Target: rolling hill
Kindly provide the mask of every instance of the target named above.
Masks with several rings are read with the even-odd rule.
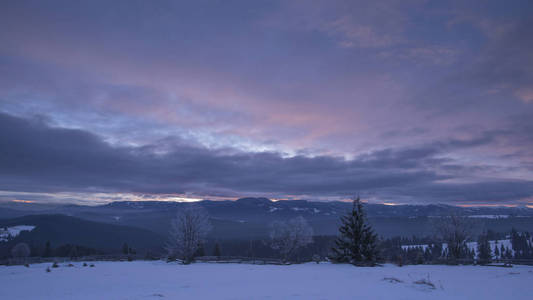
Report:
[[[19,242],[25,242],[35,247],[43,247],[48,240],[53,246],[57,246],[65,244],[74,244],[85,247],[92,248],[109,252],[119,252],[124,241],[133,248],[138,250],[149,249],[157,249],[162,247],[165,241],[164,237],[158,234],[145,229],[140,228],[95,222],[69,216],[56,214],[57,215],[32,215],[9,219],[0,220],[0,228],[6,228],[23,225],[35,226],[31,231],[21,231],[16,237],[5,242],[0,242],[0,248],[9,249],[15,244]]]
[[[206,200],[195,203],[207,209],[213,224],[213,229],[210,233],[210,239],[260,239],[266,237],[269,229],[269,224],[276,220],[284,220],[301,215],[307,219],[317,235],[337,235],[337,227],[340,216],[351,207],[349,202],[317,202],[300,200],[284,201],[272,201],[266,198],[243,198],[235,201],[212,201]],[[467,208],[445,205],[396,205],[366,204],[366,211],[370,221],[374,226],[378,234],[384,237],[401,236],[426,236],[434,234],[432,224],[436,218],[453,214],[472,217],[476,224],[474,232],[490,229],[501,232],[509,231],[513,227],[522,231],[533,231],[533,209],[522,207],[471,207]],[[188,204],[175,202],[142,201],[144,202],[120,201],[98,206],[56,205],[52,206],[17,203],[0,204],[0,218],[6,215],[12,216],[51,214],[60,214],[94,222],[145,229],[164,237],[168,234],[170,221],[179,209]]]

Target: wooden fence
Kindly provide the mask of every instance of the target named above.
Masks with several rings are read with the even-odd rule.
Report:
[[[146,256],[136,255],[90,255],[92,256],[72,257],[37,257],[15,258],[11,258],[0,260],[0,265],[21,265],[25,264],[48,263],[58,262],[56,263],[76,262],[105,261],[121,261],[144,260],[156,260],[160,258],[147,259]]]
[[[202,256],[197,258],[196,256],[195,261],[199,262],[220,263],[237,263],[256,264],[263,265],[267,264],[274,265],[281,265],[290,264],[284,262],[280,259],[270,258],[255,258],[251,257],[233,256],[223,256],[219,257],[215,256]]]
[[[26,264],[49,263],[85,262],[96,261],[122,261],[145,260],[156,260],[165,259],[160,257],[147,258],[146,256],[138,255],[91,255],[93,256],[73,257],[74,258],[66,257],[38,257],[16,258],[12,258],[0,260],[0,265],[21,265]],[[251,264],[266,265],[264,264],[279,265],[283,265],[288,264],[279,259],[271,258],[259,258],[235,256],[223,256],[219,257],[215,256],[202,256],[194,258],[196,262],[213,263],[228,263]]]
[[[475,259],[458,259],[454,260],[444,259],[439,259],[427,263],[427,264],[444,265],[494,265],[498,264],[509,265],[528,265],[533,266],[533,259],[493,259],[488,263],[480,263],[480,261]]]

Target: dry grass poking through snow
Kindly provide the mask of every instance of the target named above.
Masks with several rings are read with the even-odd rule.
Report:
[[[386,277],[382,279],[385,281],[387,281],[391,283],[403,283],[403,281],[397,278],[393,277]]]
[[[422,279],[415,281],[412,283],[420,285],[424,285],[432,289],[436,289],[436,287],[434,283],[433,283],[428,279]]]

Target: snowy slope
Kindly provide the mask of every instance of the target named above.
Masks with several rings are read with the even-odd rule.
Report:
[[[21,266],[0,266],[0,299],[357,299],[530,299],[533,294],[533,267],[517,266],[510,268],[471,266],[433,266],[425,265],[398,267],[389,264],[383,267],[367,268],[354,267],[350,265],[318,264],[313,263],[287,266],[232,264],[193,264],[187,266],[158,262],[96,262],[94,268],[82,267],[77,263],[72,267],[61,266],[50,273],[44,271],[50,264],[33,265],[28,268]],[[413,283],[418,280],[428,279],[435,284],[435,289],[428,286]]]
[[[4,228],[0,228],[0,242],[4,242],[19,235],[21,231],[32,231],[35,227],[36,226],[28,225],[20,225],[16,226],[8,227]]]

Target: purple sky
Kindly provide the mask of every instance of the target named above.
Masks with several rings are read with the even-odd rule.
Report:
[[[234,198],[242,196],[263,196],[279,199],[336,200],[358,193],[370,202],[420,203],[533,205],[533,2],[527,1],[328,1],[74,1],[2,1],[0,5],[0,200],[94,203],[122,199]]]

